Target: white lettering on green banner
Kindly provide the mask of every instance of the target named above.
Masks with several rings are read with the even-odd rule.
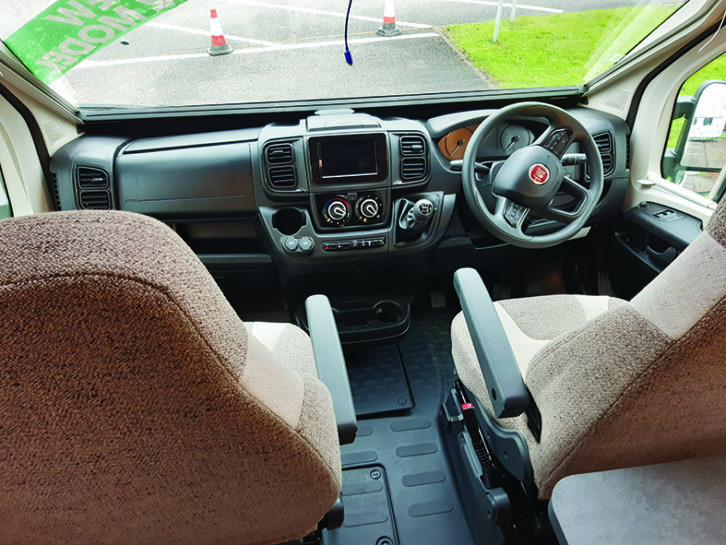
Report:
[[[59,0],[38,15],[5,40],[7,47],[43,82],[50,83],[79,63],[113,41],[151,19],[182,4],[187,0]]]

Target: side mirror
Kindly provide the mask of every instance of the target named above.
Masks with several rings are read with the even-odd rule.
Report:
[[[679,100],[680,111],[685,114],[684,126],[676,148],[670,155],[674,182],[710,198],[718,197],[719,188],[715,187],[716,181],[724,178],[719,175],[726,164],[726,81],[708,80],[699,86],[693,100],[692,108],[687,107],[686,100]]]

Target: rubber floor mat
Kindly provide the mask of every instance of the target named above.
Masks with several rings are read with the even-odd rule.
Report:
[[[414,402],[409,389],[400,354],[397,344],[380,347],[374,347],[366,349],[354,348],[345,349],[345,358],[357,416],[361,417],[410,409],[414,407]]]
[[[443,395],[454,385],[454,367],[451,355],[450,325],[456,311],[448,308],[431,310],[413,316],[409,333],[399,344],[375,350],[374,354],[400,355],[405,369],[400,372],[407,381],[416,405],[409,409],[358,419],[359,428],[355,443],[341,446],[344,480],[344,506],[347,519],[349,513],[347,501],[351,504],[353,526],[348,525],[325,535],[324,542],[345,545],[473,545],[451,469],[444,449],[438,416]],[[374,404],[385,399],[390,407],[391,395],[371,394],[364,380],[380,372],[380,360],[369,369],[365,354],[347,353],[345,358],[355,359],[354,372],[358,378],[358,384],[353,391],[369,410],[380,412]],[[380,485],[369,484],[371,471],[385,475],[393,534],[384,528],[381,498],[369,494],[381,494]],[[351,495],[351,483],[362,495]]]

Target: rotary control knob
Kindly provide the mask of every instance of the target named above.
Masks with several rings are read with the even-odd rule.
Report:
[[[381,201],[376,195],[370,195],[363,198],[359,199],[356,205],[356,214],[360,221],[364,223],[370,223],[375,220],[379,219],[383,208]]]
[[[344,199],[339,197],[330,200],[324,205],[322,214],[325,222],[331,225],[339,226],[343,226],[350,220],[351,214],[351,208],[349,203]]]

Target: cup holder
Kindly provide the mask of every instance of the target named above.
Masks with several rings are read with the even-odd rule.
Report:
[[[294,236],[306,223],[306,218],[302,211],[296,208],[284,208],[275,212],[272,217],[272,226],[285,236]]]
[[[383,300],[374,303],[370,301],[362,301],[343,303],[334,306],[334,312],[340,336],[342,342],[355,342],[385,339],[392,339],[398,336],[402,336],[408,329],[410,319],[409,314],[409,304],[391,300]]]
[[[373,309],[373,314],[375,319],[383,323],[387,323],[387,324],[399,322],[404,315],[403,310],[400,305],[392,301],[385,301],[377,304]]]

